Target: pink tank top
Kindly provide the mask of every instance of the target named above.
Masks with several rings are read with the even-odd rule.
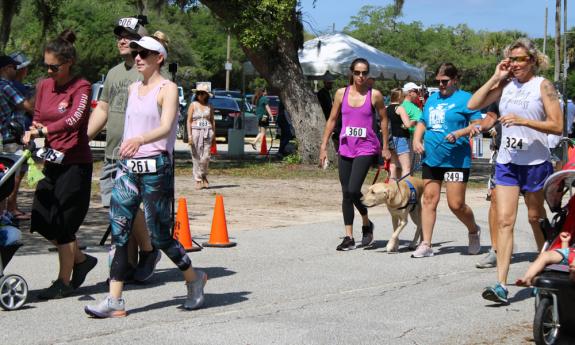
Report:
[[[360,156],[373,155],[379,154],[380,150],[380,143],[373,129],[373,122],[374,116],[371,101],[372,90],[369,88],[365,101],[363,105],[359,107],[353,107],[348,104],[348,96],[350,87],[348,85],[344,93],[341,110],[342,116],[342,128],[340,134],[339,154],[344,157],[353,158]]]
[[[143,96],[137,95],[142,83],[141,81],[134,83],[130,92],[126,109],[125,124],[123,136],[123,140],[137,137],[160,126],[161,111],[157,100],[159,91],[169,80],[164,80]],[[157,141],[140,146],[140,148],[133,158],[141,158],[155,156],[164,153],[172,154],[176,137],[177,116],[175,116],[173,125],[168,136]]]

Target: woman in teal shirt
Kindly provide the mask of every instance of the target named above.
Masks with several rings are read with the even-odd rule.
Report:
[[[436,73],[436,80],[439,85],[439,92],[432,94],[427,101],[421,118],[414,133],[413,146],[415,152],[424,155],[422,162],[422,177],[424,181],[424,190],[422,200],[422,220],[423,240],[411,257],[417,258],[433,256],[433,251],[431,247],[431,240],[442,183],[446,181],[446,190],[448,205],[453,213],[468,229],[469,244],[467,253],[473,255],[480,253],[480,230],[475,221],[473,211],[465,202],[465,193],[470,170],[471,150],[468,137],[474,124],[482,119],[481,113],[467,108],[467,103],[472,94],[458,89],[459,74],[455,66],[450,63],[442,63]]]
[[[257,107],[255,112],[258,119],[259,132],[252,144],[253,149],[257,151],[256,145],[259,140],[263,140],[265,136],[266,129],[269,125],[269,121],[272,115],[271,109],[269,105],[269,100],[267,96],[267,90],[263,88],[258,88],[255,93],[253,99],[252,103]]]

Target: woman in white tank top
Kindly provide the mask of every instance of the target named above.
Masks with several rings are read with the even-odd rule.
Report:
[[[539,250],[542,246],[544,241],[538,220],[545,216],[544,199],[542,187],[547,177],[553,172],[547,140],[547,134],[561,134],[563,126],[563,119],[557,92],[550,81],[536,75],[541,69],[548,67],[548,58],[538,50],[530,40],[521,38],[505,49],[505,58],[497,66],[494,74],[472,97],[467,105],[471,109],[483,108],[494,102],[498,102],[501,116],[499,120],[502,125],[502,140],[498,155],[495,173],[496,192],[498,200],[496,207],[498,229],[495,241],[497,258],[497,275],[498,281],[495,285],[484,290],[482,296],[486,299],[497,302],[507,303],[507,290],[506,285],[513,245],[513,230],[516,220],[519,195],[523,192],[528,212],[529,221]]]

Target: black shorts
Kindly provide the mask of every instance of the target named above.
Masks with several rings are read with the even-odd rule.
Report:
[[[258,121],[258,125],[259,127],[263,127],[265,128],[269,127],[269,118],[268,116],[264,116]]]
[[[72,242],[76,239],[75,235],[82,224],[89,208],[91,188],[92,170],[92,164],[77,164],[63,165],[46,163],[43,172],[45,176],[37,185],[32,206],[31,231],[40,233],[44,237],[51,241],[55,240],[59,244],[64,244]]]
[[[437,181],[454,182],[462,182],[467,183],[469,178],[470,168],[459,168],[437,167],[431,167],[425,164],[422,164],[422,179],[428,179]]]

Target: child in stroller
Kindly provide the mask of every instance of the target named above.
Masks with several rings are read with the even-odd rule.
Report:
[[[22,245],[19,241],[21,238],[21,233],[16,224],[12,224],[12,219],[0,215],[0,307],[6,310],[14,310],[18,309],[24,305],[26,301],[28,292],[28,287],[26,282],[21,276],[13,274],[8,275],[4,275],[4,270],[16,252]],[[13,154],[0,154],[0,202],[4,202],[14,189],[15,181],[15,175],[19,172],[20,168],[31,156],[31,152],[27,150],[20,156]],[[10,138],[4,138],[4,144],[19,143],[23,133],[23,129],[20,124],[10,121],[7,125],[7,132]]]
[[[523,277],[516,282],[517,285],[534,287],[535,303],[535,314],[533,324],[533,334],[536,345],[543,344],[549,345],[558,343],[565,333],[575,333],[575,320],[572,311],[575,306],[575,283],[573,269],[573,260],[575,256],[575,250],[571,247],[575,238],[575,196],[572,192],[575,185],[575,159],[571,159],[561,170],[551,175],[544,184],[545,199],[551,212],[556,213],[550,223],[547,219],[542,220],[540,224],[547,242],[538,258],[529,268]],[[567,193],[570,197],[567,205],[563,206],[563,199]]]
[[[516,286],[525,286],[527,287],[532,285],[533,279],[538,274],[547,266],[553,264],[568,265],[572,263],[575,256],[575,252],[573,248],[570,248],[570,242],[572,237],[570,232],[565,231],[560,233],[559,238],[562,247],[551,250],[551,249],[542,252],[528,269],[524,276],[516,281]]]
[[[22,245],[19,241],[21,237],[20,230],[12,224],[10,220],[0,216],[0,307],[6,310],[13,310],[18,309],[24,305],[27,299],[28,287],[26,281],[21,277],[14,274],[4,275],[4,268],[10,261],[15,253]],[[25,154],[16,161],[14,155],[0,155],[0,202],[4,202],[14,188],[14,176],[19,168],[27,158]]]

